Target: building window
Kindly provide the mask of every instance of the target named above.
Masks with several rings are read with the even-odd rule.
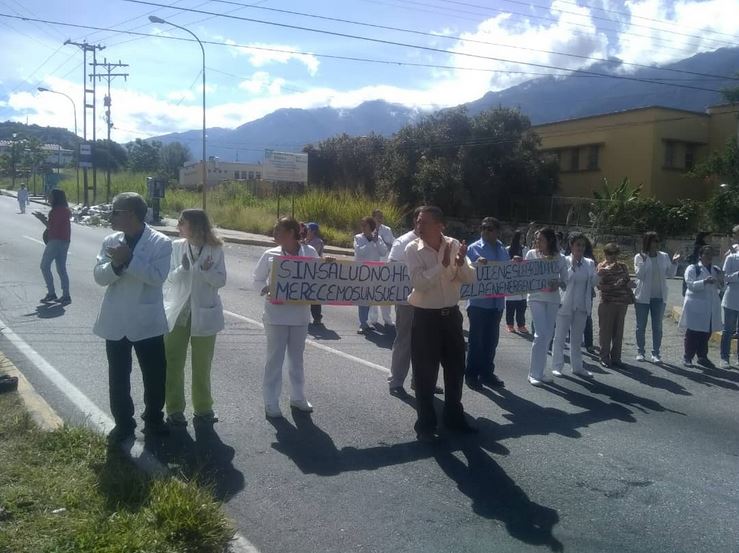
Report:
[[[686,171],[690,171],[694,168],[695,164],[695,146],[692,144],[686,144],[684,166]]]
[[[239,180],[239,171],[234,171],[234,178],[235,180]]]
[[[587,166],[588,170],[597,170],[599,167],[599,145],[590,145],[588,151],[588,164]]]
[[[570,171],[579,171],[579,148],[574,148],[571,150],[570,165]]]
[[[668,168],[673,168],[675,165],[675,142],[665,142],[665,153],[664,166]]]
[[[249,171],[248,174],[248,178],[249,180],[253,180],[254,178],[254,173],[253,171]]]

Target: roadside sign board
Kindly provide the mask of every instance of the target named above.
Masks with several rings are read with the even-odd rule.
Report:
[[[87,143],[83,143],[79,145],[79,159],[78,166],[84,168],[93,168],[92,157],[92,148],[91,144]]]
[[[308,154],[298,153],[279,152],[267,149],[265,152],[265,159],[263,169],[263,179],[278,182],[301,182],[306,183],[308,178]]]

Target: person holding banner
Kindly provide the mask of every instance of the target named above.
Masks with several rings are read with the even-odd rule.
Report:
[[[549,281],[549,289],[529,293],[527,300],[532,315],[534,330],[534,338],[531,351],[530,367],[528,379],[529,383],[535,386],[552,382],[552,378],[545,374],[548,347],[553,338],[561,298],[559,292],[560,287],[565,290],[568,277],[566,260],[559,252],[556,236],[552,228],[547,227],[539,230],[535,239],[535,249],[530,250],[526,255],[526,260],[547,258],[556,260],[559,267],[559,278]]]
[[[309,222],[305,225],[306,231],[305,237],[302,241],[302,243],[313,247],[318,253],[319,257],[323,257],[324,242],[320,235],[320,228],[318,223],[314,222]],[[322,326],[322,304],[311,304],[311,315],[313,319],[313,324],[317,326]]]
[[[388,252],[390,251],[394,243],[395,239],[391,228],[384,224],[384,215],[381,210],[375,209],[372,213],[372,217],[375,221],[377,226],[377,231],[379,239],[384,243]],[[375,306],[370,309],[368,321],[370,325],[374,325],[379,321],[378,310],[382,316],[385,327],[393,327],[393,322],[391,312],[391,306],[387,305],[379,306]],[[381,260],[388,261],[387,254]]]
[[[462,315],[458,307],[462,283],[472,284],[476,277],[476,272],[466,255],[467,245],[444,235],[444,214],[438,207],[424,206],[419,211],[416,222],[419,237],[406,247],[407,263],[412,289],[407,302],[414,307],[412,331],[411,352],[413,375],[416,384],[417,418],[415,425],[418,441],[431,442],[436,439],[437,421],[433,400],[440,362],[444,370],[445,393],[444,422],[449,430],[464,433],[476,433],[477,429],[466,421],[461,400],[465,365],[465,347]]]
[[[552,352],[553,362],[553,375],[559,377],[563,376],[565,342],[569,332],[570,338],[570,363],[573,374],[584,377],[591,377],[592,373],[584,369],[581,346],[587,321],[592,309],[593,292],[597,279],[594,261],[584,256],[587,241],[583,233],[572,233],[569,237],[570,254],[565,257],[567,265],[566,279],[566,286],[561,293],[561,304],[557,313],[555,334]]]
[[[280,256],[319,257],[314,247],[300,243],[300,224],[291,217],[282,217],[274,227],[274,238],[278,246],[265,251],[258,262],[253,277],[255,286],[265,298],[263,320],[267,343],[267,354],[263,384],[263,395],[265,407],[265,413],[268,418],[282,418],[279,402],[282,385],[282,370],[286,352],[289,364],[290,392],[290,406],[300,411],[311,413],[314,407],[306,400],[304,392],[304,366],[303,357],[310,319],[310,308],[308,304],[273,304],[269,294],[272,271],[273,259]]]
[[[509,333],[514,332],[514,321],[516,325],[518,333],[528,335],[529,331],[526,325],[526,315],[527,303],[525,295],[514,295],[505,297],[506,313],[506,328]],[[523,231],[517,230],[513,235],[510,246],[506,249],[511,260],[516,257],[524,258],[529,250],[523,243]]]
[[[371,217],[364,217],[360,222],[362,232],[354,236],[354,244],[355,260],[358,261],[380,262],[388,252],[388,248],[384,241],[380,238],[379,233],[375,219]],[[360,327],[357,333],[366,334],[371,330],[368,322],[370,306],[363,306],[359,305],[358,312]]]
[[[505,304],[504,297],[471,298],[468,302],[467,312],[469,321],[469,335],[467,361],[465,372],[465,382],[471,389],[480,390],[483,384],[493,387],[503,387],[504,383],[495,374],[495,356],[500,334],[500,325]],[[481,238],[468,247],[467,256],[471,262],[483,265],[489,262],[509,261],[508,253],[498,238],[501,223],[493,217],[487,217],[482,220],[480,228]]]

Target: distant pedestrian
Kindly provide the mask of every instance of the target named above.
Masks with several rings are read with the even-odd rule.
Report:
[[[385,243],[380,237],[375,219],[371,217],[365,217],[360,221],[361,233],[354,236],[354,249],[356,261],[363,261],[378,262],[382,260],[387,253],[388,249]],[[370,306],[362,306],[361,304],[358,308],[358,314],[360,326],[357,333],[364,334],[370,332],[369,320]]]
[[[269,284],[273,258],[281,256],[319,257],[315,249],[311,246],[300,243],[300,224],[292,217],[282,217],[274,227],[274,238],[278,246],[265,251],[257,263],[253,276],[255,286],[265,298],[263,317],[264,328],[267,340],[267,350],[263,386],[265,413],[268,418],[281,418],[282,414],[279,404],[282,386],[282,375],[284,359],[287,354],[289,368],[290,390],[290,407],[303,412],[313,412],[313,405],[305,398],[304,383],[304,352],[310,318],[309,306],[301,304],[273,304],[269,295]]]
[[[702,247],[699,252],[699,261],[687,267],[684,278],[687,284],[687,290],[683,304],[683,309],[679,323],[680,328],[685,329],[684,350],[684,366],[693,367],[693,358],[697,355],[698,364],[712,369],[713,365],[708,358],[708,345],[711,334],[722,327],[721,318],[721,304],[720,291],[723,286],[723,272],[713,264],[713,248],[707,245]]]
[[[324,242],[320,235],[320,228],[318,223],[314,222],[310,222],[305,225],[306,232],[305,238],[301,241],[304,245],[308,245],[314,248],[318,254],[319,257],[323,257]],[[313,322],[313,324],[318,326],[322,325],[322,308],[321,304],[312,304],[310,309]]]
[[[146,202],[139,194],[128,192],[117,195],[112,202],[111,227],[115,232],[105,238],[94,269],[94,281],[107,289],[94,328],[95,335],[105,339],[108,365],[110,408],[116,425],[108,437],[112,441],[123,441],[133,436],[136,423],[134,419],[134,405],[130,395],[132,362],[131,349],[135,349],[143,379],[144,411],[142,417],[145,423],[144,433],[158,435],[167,433],[163,410],[165,403],[166,361],[164,335],[169,331],[164,307],[162,287],[168,275],[171,260],[172,246],[170,240],[144,223],[148,208]]]
[[[593,330],[592,309],[588,314],[585,326],[582,345],[590,355],[595,354],[593,334]],[[591,260],[597,265],[591,240],[587,236],[583,235],[585,242],[584,258]],[[591,291],[593,300],[597,296],[594,287]]]
[[[466,256],[466,244],[444,235],[444,215],[438,207],[425,206],[420,209],[416,227],[419,237],[406,246],[407,263],[412,289],[407,302],[414,307],[411,349],[413,375],[416,386],[416,407],[418,416],[415,428],[419,441],[430,442],[436,439],[437,421],[434,405],[434,394],[440,363],[444,370],[445,395],[444,412],[445,425],[450,431],[475,434],[478,430],[466,421],[463,406],[461,402],[465,363],[465,347],[461,313],[458,306],[462,283],[473,283],[476,273]]]
[[[46,227],[45,239],[46,243],[40,266],[47,290],[47,295],[39,301],[44,303],[59,301],[60,305],[67,305],[71,303],[70,286],[66,265],[67,258],[71,237],[71,214],[64,191],[55,188],[49,193],[48,200],[51,207],[48,217],[40,212],[33,213]],[[51,263],[55,263],[56,269],[59,276],[62,292],[62,296],[57,298],[53,276],[51,270]]]
[[[604,248],[605,260],[597,266],[598,288],[601,293],[601,299],[598,309],[600,352],[600,364],[607,368],[611,366],[622,367],[622,345],[626,313],[629,305],[634,303],[633,289],[637,286],[630,278],[628,267],[624,263],[617,261],[620,250],[616,243],[607,243]]]
[[[383,212],[376,208],[372,213],[372,217],[376,220],[378,237],[384,244],[389,253],[395,240],[391,227],[384,224],[385,220]],[[368,319],[370,325],[379,322],[378,309],[382,316],[383,322],[386,327],[392,327],[393,323],[390,304],[381,306],[375,306],[371,307]],[[382,258],[383,262],[388,260],[387,254]]]
[[[739,319],[739,251],[728,255],[724,261],[723,268],[726,290],[722,299],[723,315],[723,325],[721,343],[721,366],[726,369],[731,367],[730,357],[731,341],[734,337]]]
[[[500,333],[500,325],[505,304],[503,296],[495,298],[473,298],[468,301],[467,311],[469,323],[469,332],[467,362],[465,372],[465,382],[471,389],[480,390],[484,384],[491,387],[503,387],[504,383],[495,373],[495,359]],[[484,265],[490,262],[498,262],[509,261],[509,255],[498,236],[501,224],[495,217],[485,217],[480,224],[481,237],[467,248],[467,256],[472,263]]]
[[[528,379],[529,383],[535,386],[552,382],[551,377],[545,374],[547,362],[547,350],[553,339],[559,306],[561,300],[559,290],[566,287],[567,276],[567,262],[560,252],[554,230],[548,227],[540,229],[536,235],[536,248],[529,251],[526,255],[526,260],[544,259],[555,260],[559,269],[559,274],[548,283],[549,288],[544,290],[529,293],[527,298],[534,325],[534,338],[531,350],[530,366]]]
[[[167,280],[164,285],[164,303],[170,332],[164,337],[167,362],[166,393],[166,408],[168,423],[175,425],[186,425],[185,410],[185,384],[184,371],[189,343],[191,347],[191,395],[195,421],[211,423],[217,422],[218,418],[213,410],[213,400],[211,392],[211,368],[217,333],[224,329],[223,306],[218,292],[226,283],[226,269],[221,240],[216,236],[206,213],[200,209],[186,209],[179,215],[178,226],[181,239],[173,242],[170,269]]]
[[[21,184],[17,194],[17,201],[19,205],[20,213],[25,215],[27,204],[28,206],[30,202],[29,197],[29,192],[25,184]]]
[[[733,253],[739,253],[739,224],[733,227],[732,230],[731,244],[727,251],[724,254],[724,258],[725,258]]]
[[[514,332],[514,322],[516,326],[515,329],[522,334],[530,334],[526,324],[526,317],[527,301],[525,295],[514,295],[505,297],[506,315],[506,328],[508,332]],[[513,235],[510,246],[507,249],[508,254],[511,259],[519,258],[524,259],[529,250],[523,243],[523,231],[517,230]]]
[[[660,354],[662,335],[662,326],[668,293],[667,279],[676,276],[677,264],[681,256],[677,253],[671,258],[667,253],[658,250],[660,241],[657,233],[649,231],[644,234],[642,244],[642,251],[635,256],[634,260],[635,276],[637,283],[635,294],[637,361],[645,361],[645,336],[647,320],[651,315],[652,333],[652,351],[651,362],[658,364],[662,362]]]
[[[564,350],[566,338],[570,335],[570,363],[573,374],[586,377],[593,375],[584,368],[581,347],[584,331],[588,317],[592,309],[592,292],[597,280],[594,261],[584,256],[586,241],[585,237],[580,233],[574,233],[569,236],[569,241],[571,253],[565,257],[567,265],[566,286],[561,293],[561,304],[557,313],[554,339],[552,352],[553,362],[553,376],[562,376],[564,365]]]
[[[700,260],[700,251],[703,246],[708,245],[707,239],[712,233],[703,231],[697,233],[691,254],[688,256],[686,260],[688,264],[697,264]],[[687,284],[683,278],[682,287],[682,295],[685,296],[687,289]]]

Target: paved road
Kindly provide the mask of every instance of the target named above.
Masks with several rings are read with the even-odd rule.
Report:
[[[479,437],[446,440],[435,447],[414,441],[412,405],[388,396],[383,368],[390,364],[389,338],[378,336],[372,341],[355,334],[355,309],[327,307],[325,319],[330,330],[317,341],[333,350],[309,347],[306,352],[308,393],[317,410],[312,417],[288,414],[283,422],[265,421],[261,399],[261,376],[265,342],[259,326],[260,301],[249,287],[251,271],[262,250],[250,246],[226,246],[229,282],[222,295],[230,315],[217,343],[213,377],[214,393],[222,421],[215,426],[217,435],[193,431],[173,437],[158,453],[173,463],[209,475],[242,533],[264,553],[376,551],[471,552],[520,552],[546,549],[579,552],[652,551],[656,552],[739,551],[739,437],[736,406],[739,395],[739,371],[687,370],[674,364],[661,367],[646,364],[619,371],[597,369],[593,382],[567,377],[542,390],[526,384],[529,343],[520,337],[503,335],[498,356],[499,373],[508,386],[499,392],[465,392],[464,405],[483,431]],[[69,262],[74,304],[45,311],[36,301],[45,294],[37,266],[42,250],[40,224],[29,215],[17,215],[15,200],[0,197],[0,319],[103,410],[108,412],[106,368],[103,344],[90,330],[104,291],[92,282],[92,265],[105,230],[75,226]],[[0,334],[0,346],[67,421],[80,422],[85,416],[31,363]],[[666,321],[666,361],[675,362],[681,357],[676,326]],[[134,395],[140,399],[139,375],[134,376]]]

